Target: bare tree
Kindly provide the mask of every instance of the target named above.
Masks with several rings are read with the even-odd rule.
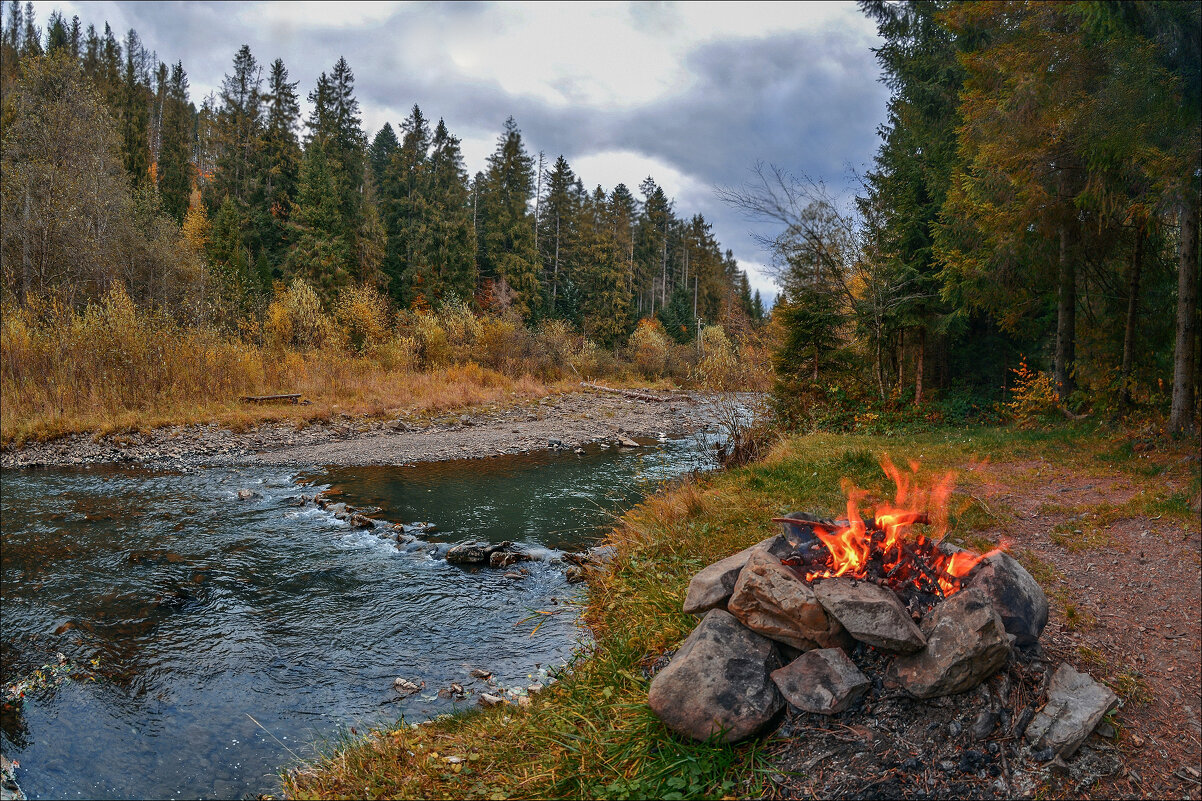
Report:
[[[897,311],[918,298],[912,278],[893,272],[873,247],[872,227],[876,210],[874,203],[863,201],[849,209],[834,197],[823,182],[804,176],[798,177],[778,167],[759,162],[753,170],[753,179],[739,188],[719,187],[716,195],[727,204],[742,211],[746,218],[776,226],[772,235],[753,233],[753,237],[771,254],[772,273],[788,295],[831,291],[831,302],[838,302],[866,336],[873,348],[876,383],[881,399],[886,395],[882,354],[883,344],[892,334]],[[817,353],[813,364],[817,379]]]

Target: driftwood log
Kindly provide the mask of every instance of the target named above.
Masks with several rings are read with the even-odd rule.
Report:
[[[289,402],[295,404],[299,403],[301,396],[300,392],[293,394],[283,394],[259,396],[244,396],[240,399],[244,402],[252,403],[279,402]]]
[[[582,381],[580,385],[590,389],[618,394],[635,399],[650,402],[666,402],[674,400],[674,398],[658,396],[631,390],[626,390],[608,387],[591,382],[586,382]]]

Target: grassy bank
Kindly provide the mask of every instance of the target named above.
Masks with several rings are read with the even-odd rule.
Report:
[[[670,736],[646,706],[647,680],[642,669],[686,636],[696,621],[679,611],[688,580],[700,567],[774,533],[771,516],[796,509],[836,514],[842,510],[841,480],[846,477],[883,498],[892,492],[876,461],[886,451],[896,460],[919,459],[925,471],[960,470],[951,510],[952,538],[983,549],[1005,534],[1010,512],[1004,502],[984,500],[985,488],[998,480],[989,466],[1043,460],[1090,474],[1119,473],[1142,487],[1128,511],[1190,520],[1189,498],[1198,491],[1197,462],[1181,462],[1182,449],[1146,454],[1089,429],[1074,428],[1040,432],[999,429],[948,430],[898,437],[819,435],[783,441],[762,463],[680,484],[626,514],[611,536],[620,554],[611,570],[590,580],[584,616],[595,637],[595,649],[528,709],[508,707],[474,712],[414,728],[404,726],[345,741],[315,763],[285,777],[285,790],[293,797],[531,798],[757,796],[765,790],[766,766],[762,742],[731,746],[687,743]],[[1032,556],[1031,567],[1041,581],[1055,581],[1055,573]],[[1039,478],[1008,477],[1014,487]]]

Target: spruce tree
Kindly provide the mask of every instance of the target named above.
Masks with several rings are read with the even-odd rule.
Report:
[[[481,204],[480,223],[482,228],[483,248],[480,271],[484,278],[504,281],[515,294],[514,309],[528,321],[538,314],[541,298],[538,258],[535,248],[529,205],[534,193],[534,160],[527,152],[515,120],[511,117],[506,120],[504,131],[498,139],[497,148],[489,158],[480,197]]]
[[[149,76],[146,72],[146,54],[135,30],[131,28],[126,37],[125,50],[125,68],[122,76],[120,112],[118,116],[121,136],[123,161],[132,181],[136,187],[149,181],[151,156],[149,139],[151,94],[149,84]]]
[[[570,281],[572,277],[572,269],[577,257],[575,250],[576,239],[575,230],[580,209],[580,199],[575,187],[576,177],[565,158],[560,154],[547,178],[546,193],[541,205],[539,246],[544,286],[548,288],[549,300],[549,313],[554,316],[559,314],[559,292],[561,280]]]
[[[297,201],[292,218],[291,246],[286,263],[288,276],[305,278],[328,301],[333,299],[341,288],[347,285],[352,278],[350,266],[354,257],[353,246],[345,232],[345,221],[340,209],[337,178],[334,174],[334,163],[324,148],[312,141],[304,155],[301,165]]]
[[[602,188],[598,185],[591,196],[586,195],[580,205],[577,226],[579,265],[577,280],[582,298],[581,320],[583,331],[593,340],[607,348],[615,347],[626,335],[630,296],[626,275],[624,250],[615,236],[615,221],[611,215],[611,207]]]
[[[247,208],[258,189],[260,155],[263,132],[263,106],[261,71],[248,45],[243,44],[234,56],[232,72],[223,77],[220,93],[221,103],[218,114],[218,154],[215,173],[209,189],[216,199],[230,197],[245,219]]]
[[[34,7],[31,1],[27,0],[21,20],[23,28],[20,54],[22,58],[34,57],[44,54],[41,42],[42,32],[37,26]]]
[[[470,192],[459,140],[448,132],[445,122],[440,118],[433,134],[428,162],[428,232],[422,263],[430,265],[430,276],[427,283],[440,300],[451,291],[462,300],[472,297],[476,288],[475,243],[471,228]]]
[[[288,81],[288,71],[280,58],[272,63],[269,74],[267,93],[265,97],[266,113],[263,135],[262,164],[262,203],[267,213],[269,221],[261,238],[273,267],[283,262],[288,245],[289,222],[295,201],[302,154],[297,137],[300,115],[299,99],[296,91],[297,83]]]
[[[418,106],[414,105],[409,116],[402,124],[402,137],[399,145],[392,154],[385,171],[381,192],[385,209],[385,223],[388,233],[388,254],[386,260],[386,270],[392,295],[401,305],[410,305],[417,301],[421,305],[427,304],[431,290],[426,284],[429,278],[424,254],[428,247],[428,211],[427,160],[430,143],[430,133],[427,121]]]
[[[382,186],[384,175],[393,154],[399,146],[399,142],[391,125],[386,122],[373,139],[368,152],[368,157],[372,172],[372,176],[377,186]]]
[[[62,14],[59,10],[54,10],[48,19],[46,53],[51,55],[58,51],[67,49],[69,45],[69,33]]]
[[[188,80],[181,61],[172,67],[167,88],[162,130],[162,140],[157,167],[158,185],[164,209],[178,224],[182,223],[187,208],[193,181],[193,112],[188,97]]]

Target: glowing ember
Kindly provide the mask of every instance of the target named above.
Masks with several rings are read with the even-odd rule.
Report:
[[[838,521],[804,520],[780,517],[773,520],[814,535],[802,542],[793,555],[781,560],[806,581],[842,576],[871,581],[891,588],[908,601],[939,600],[960,591],[962,581],[985,556],[966,551],[947,554],[937,546],[947,532],[947,506],[955,475],[953,471],[937,478],[928,489],[917,483],[918,464],[912,461],[908,472],[900,471],[886,455],[880,464],[897,486],[894,501],[877,504],[869,520],[862,518],[860,506],[867,493],[844,480],[844,489],[847,494],[847,519]],[[912,530],[913,525],[928,524],[933,528],[929,537]]]

